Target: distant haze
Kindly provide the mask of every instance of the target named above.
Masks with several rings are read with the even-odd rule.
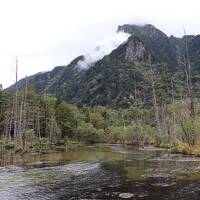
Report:
[[[138,24],[152,24],[164,32],[169,35],[183,36],[183,24],[189,34],[196,34],[200,33],[200,28],[199,24],[200,14],[199,10],[200,4],[198,0],[192,0],[188,1],[184,0],[115,0],[16,0],[6,0],[0,2],[0,82],[5,87],[14,83],[14,73],[15,57],[18,56],[19,62],[19,78],[42,71],[50,70],[55,66],[68,64],[71,60],[80,55],[86,54],[90,56],[86,59],[87,63],[97,59],[101,58],[103,54],[92,54],[97,52],[93,50],[98,41],[105,41],[105,38],[112,38],[117,29],[117,26],[125,23]],[[104,54],[111,51],[115,46],[111,46],[105,48]]]

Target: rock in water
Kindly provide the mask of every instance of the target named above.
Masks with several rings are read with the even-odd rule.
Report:
[[[128,199],[134,197],[134,194],[130,193],[121,193],[120,192],[119,197],[123,199]]]

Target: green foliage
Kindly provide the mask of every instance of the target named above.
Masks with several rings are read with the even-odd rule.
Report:
[[[123,143],[123,137],[124,127],[122,126],[111,126],[110,129],[110,133],[108,139],[109,142],[112,143]]]
[[[114,143],[133,144],[142,146],[151,144],[155,144],[157,139],[159,138],[160,144],[159,146],[165,148],[173,148],[174,152],[178,152],[188,154],[200,155],[198,145],[196,146],[196,140],[200,134],[200,104],[197,100],[195,101],[196,109],[196,114],[195,118],[191,118],[188,108],[189,102],[187,99],[179,101],[174,101],[173,103],[164,105],[159,107],[160,115],[160,119],[162,119],[161,127],[162,131],[161,135],[157,135],[154,117],[154,110],[150,107],[145,107],[141,105],[133,105],[129,108],[114,109],[106,107],[98,106],[77,108],[75,105],[69,104],[62,100],[48,94],[40,97],[31,90],[29,94],[28,93],[27,111],[29,118],[26,134],[27,146],[39,152],[44,152],[51,148],[51,144],[53,143],[57,145],[68,145],[71,141],[81,143],[90,143],[88,144],[104,142]],[[15,148],[16,144],[11,146],[9,141],[9,144],[5,143],[7,148],[11,149]],[[5,140],[7,140],[6,135],[4,135]],[[2,112],[4,117],[5,112]],[[175,117],[175,125],[174,122],[174,115]]]
[[[15,142],[13,141],[6,141],[5,145],[5,149],[8,150],[14,149],[15,147]]]
[[[85,141],[87,143],[95,143],[102,142],[104,141],[105,133],[104,135],[104,130],[102,129],[95,129],[93,125],[90,123],[85,122],[83,121],[82,123],[81,121],[75,131],[76,137],[80,140]]]
[[[76,113],[76,111],[73,106],[70,105],[64,102],[61,103],[61,104],[57,106],[56,111],[56,119],[59,127],[61,131],[62,137],[68,136],[69,137],[73,137],[73,129],[76,128],[77,124]]]
[[[193,146],[195,143],[197,137],[200,133],[200,116],[196,116],[195,119],[191,118],[192,117],[186,118],[188,119],[183,121],[185,122],[181,124],[182,132],[183,136],[182,137],[184,142],[191,146]]]
[[[95,129],[99,129],[103,127],[103,118],[101,114],[101,113],[96,112],[94,113],[90,113],[89,118],[90,116],[90,122],[93,126]]]
[[[173,145],[173,149],[172,147],[173,152],[178,153],[188,154],[186,155],[191,154],[192,154],[192,149],[189,145],[184,143],[180,141],[176,141]]]
[[[32,145],[32,143],[36,137],[34,129],[28,129],[26,132],[27,141],[31,143]]]

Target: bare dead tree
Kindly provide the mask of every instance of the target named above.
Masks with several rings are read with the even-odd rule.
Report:
[[[136,76],[134,73],[134,94],[135,102],[136,108],[138,104],[137,93],[137,85]]]
[[[14,110],[14,138],[16,138],[18,133],[17,134],[18,126],[18,60],[16,57],[16,75],[15,90],[15,95]]]
[[[185,29],[184,28],[185,42],[185,46],[184,61],[185,73],[186,77],[187,89],[187,93],[188,97],[190,100],[190,115],[193,119],[195,116],[194,100],[193,98],[193,86],[192,82],[191,73],[192,70],[190,61],[188,45],[188,40]]]
[[[13,106],[11,105],[13,105],[10,97],[8,100],[8,102],[7,107],[5,112],[4,115],[4,136],[6,139],[10,139],[10,131],[9,133],[10,129],[11,125],[10,125],[12,114],[12,110]]]
[[[18,139],[20,143],[21,145],[22,143],[22,133],[23,129],[22,131],[23,127],[22,129],[23,123],[23,113],[24,99],[24,92],[22,95],[21,105],[20,106],[19,120],[18,124],[19,122],[18,127]]]
[[[123,128],[124,130],[123,134],[125,137],[126,131],[126,125],[123,113],[121,111],[121,116],[123,124]],[[124,138],[121,133],[121,141],[124,145]]]
[[[21,145],[24,151],[26,147],[26,136],[27,120],[27,94],[28,86],[27,79],[26,77],[26,82],[23,94],[22,95],[22,99],[21,99],[19,115],[18,126],[18,138],[19,142]]]
[[[38,110],[36,118],[36,124],[37,132],[39,139],[41,139],[41,135],[40,128],[41,130],[40,125],[40,111]]]
[[[190,101],[189,109],[191,120],[194,121],[195,117],[195,109],[194,105],[193,90],[192,75],[191,75],[192,70],[190,60],[188,44],[188,37],[187,37],[185,29],[184,28],[185,44],[185,50],[183,59],[185,72],[186,79],[187,91],[187,95]],[[183,123],[182,121],[182,129],[188,141],[188,143],[191,147],[192,146],[195,144],[195,132],[194,127],[191,128],[190,133],[187,133]]]
[[[152,89],[153,103],[155,114],[155,118],[157,130],[157,141],[155,142],[159,143],[159,137],[161,134],[161,128],[159,114],[159,110],[157,102],[157,98],[155,86],[155,78],[153,69],[151,60],[152,58],[151,59],[151,54],[149,54],[149,61],[148,59],[149,63],[150,71],[150,76]]]
[[[176,114],[174,108],[175,101],[174,88],[174,82],[172,77],[171,79],[171,93],[172,97],[173,111],[173,121],[172,132],[172,136],[175,142],[176,138]]]
[[[26,147],[26,137],[27,121],[28,121],[27,118],[27,102],[28,86],[28,80],[26,76],[26,82],[24,92],[24,96],[23,111],[23,119],[22,134],[22,146],[24,150]]]

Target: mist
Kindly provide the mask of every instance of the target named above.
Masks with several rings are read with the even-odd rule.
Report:
[[[125,42],[126,42],[128,38],[130,35],[126,33],[122,32],[118,32],[106,37],[102,40],[97,42],[95,45],[96,46],[93,51],[90,52],[85,54],[84,56],[84,60],[78,62],[78,67],[80,67],[82,69],[86,69],[91,66],[91,65],[104,57],[104,56],[109,54],[120,45]]]

